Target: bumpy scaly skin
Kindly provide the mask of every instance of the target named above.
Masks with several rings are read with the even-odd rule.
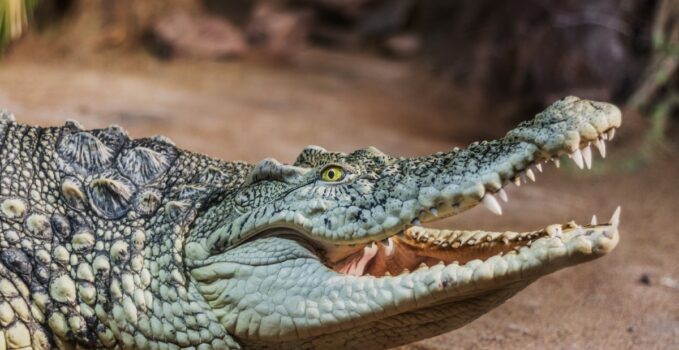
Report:
[[[4,115],[0,125],[0,172],[0,242],[2,263],[0,267],[0,327],[8,348],[90,347],[164,347],[175,348],[201,345],[205,349],[237,346],[189,281],[184,268],[183,243],[193,219],[206,204],[241,186],[251,167],[242,163],[226,163],[176,149],[169,140],[159,137],[132,141],[120,127],[85,132],[75,122],[59,128],[37,128],[16,124],[10,115]]]
[[[487,193],[498,191],[504,183],[533,162],[574,151],[608,129],[620,126],[620,112],[613,106],[570,97],[557,102],[531,121],[525,122],[498,141],[476,143],[465,149],[418,158],[392,158],[371,147],[350,154],[332,153],[314,146],[304,150],[293,166],[266,159],[257,165],[220,161],[177,149],[169,140],[159,137],[131,141],[120,127],[86,131],[74,122],[59,128],[41,128],[18,125],[10,114],[2,115],[0,125],[0,348],[188,348],[205,349],[248,348],[378,348],[398,345],[461,327],[499,304],[542,275],[603,255],[614,247],[618,238],[615,225],[565,226],[559,236],[546,235],[514,253],[463,263],[440,264],[395,276],[355,276],[334,272],[324,261],[323,250],[381,240],[401,232],[415,222],[456,214],[478,203]],[[348,174],[341,182],[329,183],[319,180],[319,171],[330,163],[344,167]]]

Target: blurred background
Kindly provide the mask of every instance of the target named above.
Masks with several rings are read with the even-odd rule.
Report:
[[[528,119],[556,99],[569,95],[613,102],[623,108],[623,126],[609,147],[606,162],[596,161],[593,170],[583,173],[570,166],[546,170],[536,183],[509,191],[511,201],[501,218],[476,209],[440,224],[446,227],[527,230],[573,219],[587,223],[593,212],[605,220],[619,203],[623,206],[622,241],[612,255],[595,262],[548,276],[494,311],[461,330],[404,347],[408,349],[662,349],[679,348],[679,231],[676,217],[679,207],[677,146],[679,38],[679,0],[518,0],[514,1],[388,0],[0,0],[0,107],[14,112],[20,122],[42,125],[59,125],[68,119],[77,119],[90,129],[118,123],[137,138],[161,133],[173,139],[180,147],[226,159],[242,159],[253,163],[269,156],[290,163],[307,143],[345,152],[372,145],[392,155],[420,155],[501,136],[520,121]]]

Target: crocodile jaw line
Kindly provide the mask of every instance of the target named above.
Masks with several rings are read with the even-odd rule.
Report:
[[[364,271],[341,272],[336,271],[323,264],[319,257],[308,250],[308,244],[298,244],[296,239],[284,239],[276,236],[254,240],[251,244],[272,239],[278,240],[266,243],[282,246],[288,244],[294,249],[299,249],[298,258],[281,262],[283,270],[275,269],[276,264],[259,266],[249,270],[243,264],[221,261],[192,270],[193,277],[202,283],[197,285],[225,327],[252,347],[269,347],[273,344],[285,344],[281,348],[301,348],[311,341],[331,344],[318,347],[331,349],[345,346],[354,332],[367,331],[381,341],[372,344],[373,339],[355,338],[361,341],[348,347],[352,348],[367,345],[377,348],[399,345],[461,327],[504,301],[538,278],[563,268],[595,259],[613,250],[618,243],[619,210],[615,211],[610,223],[580,226],[574,223],[563,225],[551,225],[535,233],[516,234],[507,246],[498,253],[490,256],[477,255],[483,243],[458,248],[458,252],[466,249],[471,252],[466,261],[458,257],[449,263],[446,256],[434,264],[429,255],[434,251],[415,247],[426,254],[425,263],[409,271],[405,268],[398,274],[388,274],[389,268],[380,276],[368,274],[375,266],[384,247],[380,247],[365,263]],[[409,316],[415,313],[426,321],[438,323],[436,329],[418,329],[417,337],[393,338],[373,331],[373,322]],[[249,309],[240,309],[235,301],[249,299],[258,306],[254,309],[263,313],[274,299],[287,307],[301,303],[305,311],[294,319],[287,308],[288,317],[275,314],[259,316]],[[444,235],[445,231],[411,228],[402,236],[395,236],[390,239],[403,240],[408,249],[417,244],[412,239],[416,233]],[[251,295],[248,288],[254,280],[268,281],[265,289],[270,295],[263,294],[262,290]],[[350,305],[375,305],[380,305],[379,309],[360,315]],[[491,243],[504,244],[503,238],[509,239],[513,233],[487,233],[496,237]],[[314,310],[318,310],[320,319],[307,316]],[[259,321],[255,328],[248,327],[255,319]],[[362,247],[358,254],[362,253],[372,248]],[[396,247],[391,256],[398,255]],[[417,328],[417,322],[408,326]],[[475,308],[477,302],[484,306]],[[229,280],[239,281],[232,285]]]
[[[544,254],[543,250],[546,243],[550,248],[564,248],[582,236],[589,237],[597,233],[610,240],[617,239],[619,220],[615,215],[609,223],[600,225],[595,223],[587,225],[579,225],[574,222],[550,225],[540,230],[520,233],[511,231],[501,232],[445,230],[431,229],[418,226],[413,226],[402,232],[381,241],[350,247],[342,246],[326,247],[319,255],[326,265],[337,273],[358,276],[387,277],[410,273],[416,270],[424,270],[438,266],[456,265],[465,266],[469,263],[473,266],[481,262],[518,254]],[[533,251],[534,245],[540,248]],[[615,211],[619,216],[619,208]]]

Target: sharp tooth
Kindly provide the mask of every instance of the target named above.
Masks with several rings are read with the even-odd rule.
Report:
[[[582,151],[583,158],[585,162],[587,169],[591,169],[592,165],[592,156],[591,147],[592,146],[588,145]]]
[[[590,224],[594,226],[594,225],[598,225],[598,223],[596,215],[593,215],[591,221],[591,223]]]
[[[521,185],[521,180],[519,176],[515,176],[513,179],[514,184],[518,187],[519,186]]]
[[[554,225],[549,225],[546,229],[546,231],[550,236],[555,237],[561,237],[562,235],[562,226],[558,224],[552,224]]]
[[[621,208],[619,205],[614,212],[612,216],[609,221],[609,224],[615,228],[619,225],[620,218],[620,214]]]
[[[518,233],[514,232],[513,232],[508,231],[508,232],[503,233],[503,237],[507,238],[509,240],[513,240],[519,236]]]
[[[372,241],[370,244],[363,248],[363,254],[358,261],[354,263],[349,267],[348,274],[359,276],[364,275],[367,264],[374,258],[378,251],[378,247]]]
[[[534,182],[536,181],[535,175],[531,169],[530,168],[526,170],[526,176]]]
[[[386,271],[384,275],[384,276],[391,277],[392,276],[390,272],[388,271]]]
[[[498,193],[500,198],[505,202],[508,202],[508,197],[505,191],[501,188]]]
[[[537,170],[542,173],[543,171],[542,165],[539,163],[538,163],[535,165]]]
[[[428,268],[428,267],[423,261],[418,267],[418,269],[423,269]]]
[[[575,163],[578,167],[578,168],[582,169],[584,168],[584,164],[582,152],[581,153],[580,149],[576,149],[571,155],[572,158]]]
[[[598,139],[595,144],[602,158],[605,158],[606,156],[606,145],[604,140]]]
[[[600,135],[600,136],[602,139],[603,140],[608,140],[608,134],[605,132]]]
[[[462,233],[459,238],[458,238],[461,245],[465,245],[469,239],[470,239],[474,236],[476,232],[472,231],[464,231],[466,232],[462,232]]]
[[[483,197],[482,202],[485,207],[493,213],[497,215],[502,215],[502,210],[499,204],[495,198],[490,194],[487,194]]]
[[[488,232],[481,231],[477,231],[472,237],[477,241],[482,241],[488,234]]]
[[[613,140],[613,139],[615,135],[615,130],[617,129],[613,128],[612,129],[608,131],[608,138],[609,140]]]
[[[560,168],[560,160],[558,158],[554,158],[553,161],[556,167],[559,168]]]
[[[527,181],[525,173],[522,173],[520,176],[521,179],[524,184],[528,182]]]
[[[412,220],[412,224],[416,226],[421,226],[421,221],[417,218],[416,218]]]
[[[386,239],[385,249],[385,253],[388,257],[389,256],[393,253],[394,247],[391,237]]]
[[[438,216],[438,210],[436,208],[432,207],[431,209],[430,207],[430,211],[433,216]]]

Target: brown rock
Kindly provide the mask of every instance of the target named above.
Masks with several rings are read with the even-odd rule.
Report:
[[[225,19],[205,14],[191,15],[185,12],[173,12],[159,20],[152,28],[153,37],[168,55],[172,57],[184,57],[208,59],[218,59],[242,56],[247,49],[247,44],[240,29],[230,23]]]
[[[384,42],[384,48],[387,54],[394,57],[400,58],[404,58],[413,56],[419,53],[421,45],[419,37],[415,35],[411,34],[402,34],[400,35],[396,35],[389,38]]]
[[[296,10],[286,9],[268,2],[260,2],[255,7],[252,13],[252,16],[246,30],[248,41],[251,45],[261,49],[270,54],[281,56],[287,56],[306,46],[312,18],[312,12],[305,10]]]

